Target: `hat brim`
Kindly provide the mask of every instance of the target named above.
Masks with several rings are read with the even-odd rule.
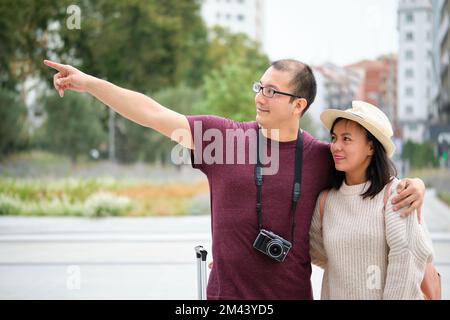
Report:
[[[383,146],[389,158],[391,158],[395,151],[395,146],[391,139],[381,132],[377,127],[372,124],[368,122],[363,118],[354,113],[346,111],[334,109],[329,109],[321,112],[320,118],[323,124],[328,131],[330,131],[333,124],[336,119],[341,118],[349,119],[358,123],[370,132]]]

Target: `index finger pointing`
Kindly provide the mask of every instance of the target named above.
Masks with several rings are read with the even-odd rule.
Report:
[[[64,65],[48,60],[44,60],[44,64],[59,71],[63,71],[64,69]]]

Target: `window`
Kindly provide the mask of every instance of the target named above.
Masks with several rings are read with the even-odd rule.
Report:
[[[411,105],[407,105],[409,106],[406,106],[406,114],[409,115],[413,115],[414,111],[414,109]]]
[[[237,15],[237,20],[240,21],[244,21],[245,20],[245,16],[241,14]]]
[[[414,22],[414,17],[413,13],[407,13],[406,16],[406,22],[409,23],[410,23]]]
[[[411,97],[414,95],[414,91],[412,87],[407,87],[406,86],[405,91],[406,96]]]
[[[407,32],[405,36],[406,41],[410,41],[414,40],[414,37],[412,32]]]
[[[417,129],[417,125],[416,123],[412,123],[408,125],[409,129],[409,130],[414,131],[418,130]]]
[[[414,70],[410,68],[409,68],[405,70],[405,74],[406,78],[413,78],[414,76]]]
[[[406,50],[405,55],[406,60],[412,60],[414,57],[414,52],[411,50]]]

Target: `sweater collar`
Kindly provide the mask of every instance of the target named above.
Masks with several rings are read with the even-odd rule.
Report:
[[[345,195],[360,195],[367,191],[371,184],[371,182],[367,181],[363,183],[355,185],[347,185],[344,180],[339,190],[339,192]]]

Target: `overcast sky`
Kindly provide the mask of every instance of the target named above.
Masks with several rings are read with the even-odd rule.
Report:
[[[265,49],[272,60],[283,58],[295,58],[312,65],[317,65],[328,61],[341,65],[349,64],[366,58],[373,59],[382,54],[398,52],[398,44],[397,26],[396,18],[397,0],[266,0],[264,33]]]

